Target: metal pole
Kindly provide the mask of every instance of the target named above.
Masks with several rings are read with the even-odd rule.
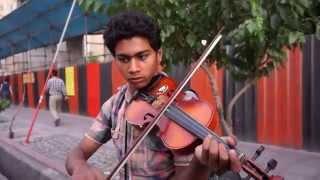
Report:
[[[88,43],[88,41],[87,37],[88,39],[87,35],[88,37],[87,26],[87,15],[85,15],[84,18],[84,42],[85,40],[84,45],[84,60],[85,64],[87,63],[87,59],[88,53],[87,54],[88,49],[88,45],[87,45]]]
[[[76,0],[73,0],[73,2],[72,4],[65,24],[58,44],[53,58],[49,69],[49,73],[48,74],[43,88],[41,92],[39,100],[37,106],[36,110],[34,112],[32,120],[27,136],[25,140],[25,143],[30,143],[30,137],[37,117],[39,112],[40,104],[42,103],[43,97],[45,93],[45,89],[49,78],[51,76],[52,70],[56,62],[56,59],[63,40],[68,26],[71,18],[71,16],[75,6]]]

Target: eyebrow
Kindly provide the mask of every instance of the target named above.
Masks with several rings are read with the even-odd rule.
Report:
[[[144,50],[136,53],[132,56],[129,55],[124,53],[116,54],[116,56],[120,56],[131,57],[139,55],[150,52],[150,50]]]

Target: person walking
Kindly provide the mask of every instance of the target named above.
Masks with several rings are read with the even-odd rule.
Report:
[[[50,112],[52,115],[54,119],[54,124],[57,128],[60,124],[61,122],[61,119],[59,114],[61,111],[63,101],[68,99],[68,97],[66,95],[66,90],[64,82],[60,77],[59,79],[57,71],[56,69],[52,70],[52,75],[50,79],[49,79],[47,83],[46,90],[49,94],[49,106]]]
[[[11,99],[12,94],[13,96],[12,88],[9,82],[9,79],[6,77],[3,82],[2,84],[1,82],[0,88],[0,92],[1,98],[5,99],[10,101]]]

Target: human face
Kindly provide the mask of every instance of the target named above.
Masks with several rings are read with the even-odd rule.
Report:
[[[156,75],[159,71],[160,64],[162,57],[162,50],[156,51],[150,46],[149,42],[146,38],[140,37],[134,37],[129,39],[124,39],[118,42],[115,48],[115,60],[116,64],[122,75],[127,81],[131,90],[136,90],[145,87],[150,81],[152,77]]]

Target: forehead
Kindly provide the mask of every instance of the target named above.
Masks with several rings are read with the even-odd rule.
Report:
[[[153,51],[153,50],[149,42],[146,38],[140,37],[132,37],[132,38],[120,40],[115,47],[115,54],[124,54],[133,55],[140,52],[149,50]]]

